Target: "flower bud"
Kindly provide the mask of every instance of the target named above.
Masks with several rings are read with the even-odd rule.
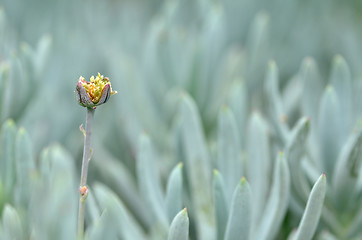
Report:
[[[79,192],[81,196],[83,196],[87,194],[88,194],[88,190],[87,186],[83,186],[79,188]]]
[[[80,200],[84,203],[88,195],[88,190],[87,186],[83,186],[79,188],[79,191],[81,198]]]
[[[81,76],[78,81],[76,86],[76,90],[75,92],[77,100],[80,105],[84,107],[94,107],[98,106],[107,102],[111,95],[112,95],[118,92],[112,91],[111,84],[108,78],[103,76],[98,73],[97,77],[92,76],[88,82]]]

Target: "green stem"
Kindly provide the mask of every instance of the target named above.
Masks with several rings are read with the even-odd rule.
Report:
[[[82,167],[81,171],[80,188],[86,186],[87,180],[88,169],[88,165],[90,158],[90,154],[91,152],[90,147],[92,131],[92,123],[94,116],[94,111],[96,111],[92,108],[87,108],[86,120],[86,124],[85,128],[86,132],[85,137],[83,154]],[[84,234],[84,221],[85,205],[86,195],[81,194],[79,202],[78,226],[78,234],[81,240],[83,238]]]

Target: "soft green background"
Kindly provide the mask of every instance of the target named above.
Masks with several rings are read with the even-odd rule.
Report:
[[[126,240],[139,236],[160,239],[165,236],[170,219],[186,205],[190,217],[190,235],[192,239],[208,239],[207,228],[213,226],[209,234],[214,235],[215,223],[208,223],[214,214],[226,221],[227,216],[213,212],[212,190],[222,186],[227,202],[225,208],[229,209],[235,186],[245,192],[245,185],[237,183],[244,174],[256,193],[254,211],[261,215],[270,189],[274,171],[284,176],[283,167],[278,170],[277,151],[286,150],[291,176],[290,203],[287,198],[289,209],[286,215],[279,216],[281,227],[274,231],[271,239],[286,238],[299,222],[312,186],[322,172],[326,173],[330,189],[326,196],[326,205],[330,212],[322,212],[322,222],[316,231],[324,229],[340,239],[348,239],[352,236],[361,236],[360,230],[352,229],[360,223],[359,206],[342,207],[344,200],[338,193],[361,198],[360,185],[360,156],[348,153],[360,147],[360,135],[352,131],[361,117],[362,65],[362,4],[356,0],[343,1],[333,0],[173,0],[95,1],[1,0],[0,5],[0,121],[5,124],[2,131],[2,184],[6,193],[5,201],[17,209],[26,235],[38,240],[57,235],[60,240],[74,237],[77,202],[77,189],[82,155],[83,135],[78,129],[85,119],[85,110],[76,103],[73,91],[80,74],[87,79],[99,72],[111,79],[113,89],[119,92],[96,110],[93,133],[93,158],[90,164],[89,183],[97,197],[93,204],[90,197],[86,223],[93,226],[90,239],[109,233],[109,239],[122,235]],[[123,217],[107,215],[100,221],[98,217],[103,206],[117,206],[120,213],[124,210],[117,197],[100,183],[104,184],[118,195],[141,230],[131,230],[128,236],[112,232],[114,222],[129,221]],[[160,210],[169,199],[158,200],[166,192],[169,175],[179,161],[185,163],[183,172],[184,184],[182,201],[167,206],[167,211]],[[38,182],[33,193],[43,195],[37,198],[26,192],[24,198],[14,193],[25,188],[21,175]],[[224,175],[224,183],[211,173],[214,167]],[[36,169],[33,174],[21,169],[25,157],[26,166]],[[334,171],[338,159],[339,165],[351,171]],[[250,232],[254,235],[257,219],[253,218]],[[353,185],[354,193],[341,191]],[[310,136],[307,140],[299,136],[309,131]],[[320,239],[332,239],[325,231]],[[70,211],[58,216],[64,207]],[[297,121],[307,115],[311,120]],[[4,123],[9,117],[16,123]],[[158,225],[151,225],[156,215]],[[294,140],[302,147],[291,146]],[[14,214],[8,207],[6,216]],[[298,174],[302,175],[303,183],[299,183]],[[9,154],[4,150],[10,143]],[[53,227],[60,222],[64,227]],[[41,228],[47,222],[47,231]],[[12,180],[3,180],[9,175]],[[156,182],[146,184],[149,179]]]

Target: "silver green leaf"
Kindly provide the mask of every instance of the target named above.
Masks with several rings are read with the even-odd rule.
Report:
[[[105,216],[102,216],[99,223],[96,220],[94,227],[101,229],[96,229],[94,234],[100,231],[105,234],[101,238],[110,239],[121,239],[128,240],[141,239],[145,239],[145,236],[141,228],[137,223],[132,217],[118,197],[109,189],[103,185],[97,183],[93,188],[101,210]],[[109,236],[109,238],[106,237]]]
[[[95,222],[99,220],[99,216],[101,216],[101,212],[96,202],[96,198],[95,198],[94,194],[89,194],[88,195],[86,199],[86,213],[89,217],[90,222],[94,223]],[[93,193],[93,189],[90,187],[88,187],[88,192],[92,192]]]
[[[109,210],[104,210],[100,216],[95,220],[89,226],[86,231],[85,238],[87,240],[92,240],[105,239],[116,240],[120,238],[119,235],[118,231],[115,231],[113,226],[115,221],[116,220],[112,219],[111,214]]]
[[[251,193],[249,185],[245,178],[242,178],[240,182],[237,186],[234,193],[230,209],[230,212],[227,224],[224,240],[246,240],[250,239],[251,215]]]
[[[17,190],[15,194],[16,199],[18,204],[24,207],[27,207],[30,195],[31,185],[32,178],[33,178],[36,171],[35,165],[35,161],[34,156],[32,150],[31,140],[28,134],[23,127],[18,130],[16,138],[15,147],[16,151],[15,152],[16,165],[17,179],[16,184]]]
[[[174,217],[174,218],[169,229],[168,237],[167,240],[188,240],[189,238],[189,220],[186,208],[182,210]]]
[[[277,132],[277,136],[282,139],[280,139],[283,144],[286,141],[289,131],[287,124],[287,116],[283,104],[281,96],[279,89],[279,71],[275,62],[271,60],[268,65],[265,81],[265,91],[268,98],[269,105],[268,110],[271,116],[273,125]]]
[[[229,213],[228,204],[226,198],[225,191],[225,187],[222,175],[216,170],[214,170],[213,186],[213,190],[215,209],[216,220],[217,232],[217,240],[223,240],[224,238],[225,231]]]
[[[244,147],[245,145],[245,129],[247,120],[248,110],[248,98],[247,89],[246,85],[244,81],[239,80],[232,83],[229,91],[227,103],[231,110],[234,114],[240,138],[241,146]]]
[[[290,191],[290,180],[288,164],[283,152],[280,152],[277,159],[274,169],[274,173],[273,180],[271,187],[270,195],[266,204],[263,216],[260,223],[257,228],[256,238],[261,240],[266,239],[274,239],[281,225],[286,213],[288,207]]]
[[[195,104],[191,97],[184,93],[181,99],[179,112],[181,124],[181,140],[185,158],[185,165],[189,183],[190,185],[191,197],[194,205],[196,222],[198,229],[198,239],[203,240],[213,240],[215,237],[215,225],[214,210],[212,202],[211,189],[211,175],[210,177],[211,170],[208,153],[200,119],[200,117]]]
[[[356,201],[356,194],[354,192],[359,175],[360,167],[361,169],[362,149],[362,127],[356,131],[352,133],[345,144],[341,150],[339,157],[336,164],[334,168],[334,174],[332,179],[333,193],[333,200],[336,204],[336,207],[340,210],[350,209],[352,201]]]
[[[116,192],[128,207],[141,222],[142,225],[150,226],[152,223],[151,217],[152,213],[151,211],[147,211],[148,207],[144,203],[144,199],[140,195],[137,188],[137,184],[134,180],[134,178],[125,165],[113,156],[110,152],[103,148],[98,147],[96,152],[95,150],[93,154],[94,158],[92,161],[92,165],[96,167],[99,171],[99,177],[107,186],[112,186],[112,190]],[[96,139],[94,139],[95,145],[99,146],[103,145]]]
[[[47,62],[49,59],[50,54],[53,40],[51,36],[49,35],[45,35],[41,37],[41,38],[38,42],[36,50],[36,54],[34,54],[33,58],[34,68],[36,76],[37,77],[41,76],[44,72],[46,65],[47,67]]]
[[[164,199],[162,191],[158,172],[157,171],[157,159],[156,154],[150,139],[146,134],[142,134],[139,141],[139,145],[136,165],[137,167],[137,173],[139,188],[141,194],[145,200],[148,207],[151,210],[154,221],[167,225],[168,225],[168,222],[164,205]]]
[[[2,62],[1,64],[0,62],[0,120],[2,123],[4,119],[3,119],[5,114],[3,108],[4,110],[4,105],[7,87],[8,83],[9,73],[9,68],[8,64]]]
[[[249,31],[248,38],[246,43],[248,51],[248,72],[246,78],[248,81],[248,86],[251,91],[257,91],[260,84],[260,79],[263,79],[263,71],[260,71],[260,69],[265,69],[267,63],[267,59],[269,59],[269,53],[268,49],[269,41],[269,27],[270,21],[268,13],[260,11],[254,18]]]
[[[349,239],[353,239],[354,237],[358,239],[358,236],[362,236],[361,230],[362,220],[362,207],[360,206],[357,211],[357,214],[355,215],[353,220],[350,224],[348,231],[348,237]],[[337,229],[339,230],[338,227]]]
[[[171,221],[175,215],[179,212],[182,207],[182,194],[183,178],[182,173],[183,165],[184,164],[180,163],[176,166],[175,166],[170,175],[167,183],[166,198],[166,208],[168,219]]]
[[[319,234],[317,238],[317,240],[338,240],[338,238],[334,236],[334,235],[329,232],[325,230]]]
[[[332,70],[330,78],[330,83],[334,88],[340,102],[340,106],[339,113],[344,118],[340,118],[342,131],[340,133],[339,138],[342,138],[343,141],[347,136],[347,134],[350,129],[351,121],[351,117],[353,109],[352,100],[352,87],[351,76],[349,68],[346,62],[342,56],[338,55],[334,57],[333,62]]]
[[[321,100],[319,114],[318,133],[319,137],[320,155],[322,170],[329,176],[333,176],[333,172],[334,168],[342,143],[341,133],[343,129],[342,122],[340,115],[340,100],[333,86],[327,86]]]
[[[3,231],[4,239],[15,240],[20,240],[24,239],[24,234],[23,229],[19,215],[16,210],[11,206],[6,204],[3,212],[2,219]]]
[[[313,125],[317,123],[318,115],[318,104],[317,104],[320,100],[321,95],[323,91],[322,84],[317,64],[313,58],[307,57],[303,61],[299,74],[300,78],[303,83],[303,90],[302,107],[302,111],[304,115],[310,117],[311,121],[312,121]]]
[[[29,221],[32,222],[32,230],[36,233],[39,240],[52,239],[72,239],[76,234],[76,224],[78,195],[77,188],[78,184],[75,178],[74,160],[70,154],[59,145],[52,145],[43,152],[40,162],[43,166],[37,178],[32,181],[32,189],[30,199],[28,206]],[[63,222],[59,224],[60,216]]]
[[[2,125],[1,132],[1,144],[0,167],[0,174],[2,182],[3,182],[7,198],[9,201],[12,197],[12,194],[14,190],[13,186],[14,187],[16,179],[15,151],[16,126],[13,120],[8,120]]]
[[[0,216],[2,212],[7,200],[6,198],[6,194],[5,189],[3,185],[2,181],[0,181]]]
[[[263,209],[264,208],[269,190],[269,181],[271,174],[272,170],[269,152],[269,141],[266,123],[262,116],[257,112],[253,112],[249,120],[247,132],[247,177],[252,189],[258,189],[257,191],[253,191],[253,202],[252,206],[253,211],[252,222],[252,226],[256,226],[256,225],[262,217]]]
[[[242,164],[240,154],[241,153],[239,136],[235,118],[232,112],[228,107],[224,106],[221,110],[219,114],[218,127],[218,144],[217,167],[220,172],[224,177],[225,183],[225,193],[227,199],[231,199],[234,190],[239,180],[242,175]]]
[[[307,200],[309,192],[309,186],[305,175],[301,168],[301,164],[302,158],[305,153],[305,147],[308,135],[309,134],[310,122],[308,118],[304,117],[297,122],[293,128],[286,145],[285,152],[287,158],[290,166],[291,176],[292,192],[294,192],[294,196],[304,201]]]
[[[311,240],[317,228],[322,210],[327,186],[326,177],[323,173],[316,182],[313,187],[311,192],[302,218],[295,236],[293,240]]]

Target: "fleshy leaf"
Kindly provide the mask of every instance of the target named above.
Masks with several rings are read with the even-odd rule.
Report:
[[[15,148],[16,150],[15,154],[17,175],[17,187],[16,196],[18,203],[22,205],[23,207],[27,207],[30,195],[32,174],[35,172],[35,162],[32,150],[31,140],[28,134],[23,127],[18,130],[16,138],[16,144]]]
[[[101,234],[102,238],[109,239],[121,239],[128,240],[141,239],[145,239],[144,233],[143,233],[141,228],[129,213],[123,204],[115,194],[110,190],[106,187],[100,184],[98,184],[93,187],[96,197],[103,212],[102,215],[105,214],[107,215],[103,217],[102,223],[94,223],[106,227],[103,229],[98,229],[105,235]],[[109,234],[112,236],[116,236],[116,238],[106,238],[105,236]]]
[[[0,167],[0,174],[2,182],[3,182],[7,198],[9,200],[11,199],[14,185],[16,180],[15,150],[16,127],[13,120],[7,120],[3,125],[1,129],[1,144]]]
[[[248,98],[246,84],[242,81],[236,81],[231,85],[229,94],[228,95],[228,100],[227,102],[231,110],[234,114],[238,129],[240,138],[241,146],[244,147],[245,145],[245,137],[243,137],[245,134],[245,129],[247,120],[248,108]]]
[[[164,205],[164,199],[163,194],[161,189],[161,185],[159,177],[157,170],[157,165],[156,156],[150,138],[146,134],[142,134],[139,141],[139,146],[136,165],[137,167],[137,174],[140,192],[143,197],[146,201],[147,206],[152,212],[153,219],[163,224],[168,225],[168,222]]]
[[[297,198],[301,199],[303,201],[307,200],[309,191],[309,186],[305,175],[301,168],[301,164],[302,158],[305,153],[305,147],[308,135],[309,134],[310,122],[308,118],[304,117],[299,120],[294,126],[287,142],[287,145],[285,149],[286,158],[288,159],[290,167],[291,174],[291,178],[292,190],[295,194]]]
[[[301,80],[303,83],[302,111],[304,115],[310,117],[312,123],[316,124],[318,117],[318,106],[317,104],[320,100],[321,95],[323,91],[322,84],[317,64],[313,58],[306,57],[303,62],[299,73]]]
[[[71,239],[76,235],[77,199],[78,195],[76,189],[78,184],[75,179],[75,170],[73,165],[74,161],[71,155],[58,145],[52,145],[43,151],[41,155],[40,164],[42,169],[39,173],[39,177],[32,182],[33,187],[31,193],[30,200],[28,204],[28,214],[32,229],[36,235],[44,236],[45,239],[58,239],[60,235],[65,239]],[[60,217],[65,222],[59,224]]]
[[[239,180],[242,175],[242,164],[240,156],[241,151],[240,146],[240,141],[237,128],[236,121],[232,112],[228,107],[224,106],[221,110],[219,115],[218,128],[218,146],[217,167],[220,172],[225,178],[225,191],[227,199],[231,199],[234,190]]]
[[[8,83],[9,73],[9,68],[8,64],[1,62],[0,65],[0,121],[3,122],[4,112],[4,105],[7,87]]]
[[[258,236],[254,239],[274,239],[281,225],[287,210],[288,205],[289,201],[290,187],[290,181],[289,170],[287,161],[284,156],[284,153],[280,152],[278,156],[275,166],[274,171],[273,181],[269,198],[264,211],[263,217],[260,224],[258,224],[256,236]]]
[[[328,176],[332,176],[335,164],[341,147],[342,141],[341,134],[343,129],[340,110],[340,101],[337,94],[332,86],[328,86],[325,91],[322,97],[320,106],[318,127],[319,137],[320,153],[321,165],[322,169]]]
[[[198,111],[194,102],[186,93],[184,93],[181,100],[180,104],[181,138],[182,146],[186,160],[185,163],[186,171],[188,175],[188,179],[190,186],[191,196],[195,211],[196,222],[198,230],[198,239],[203,240],[212,240],[215,235],[215,225],[214,210],[212,202],[211,189],[211,175],[210,177],[211,168],[209,164],[209,158],[203,131]]]
[[[133,177],[124,164],[117,159],[111,154],[103,148],[99,147],[94,153],[94,160],[92,163],[98,170],[100,180],[108,186],[112,186],[112,190],[116,192],[138,219],[140,220],[141,224],[148,226],[152,223],[151,217],[152,213],[151,211],[147,211],[148,207],[144,203],[144,199],[140,195]],[[96,146],[102,146],[101,142],[97,143],[98,139],[94,139]]]
[[[327,187],[326,182],[326,177],[323,173],[316,182],[313,187],[308,200],[303,216],[300,223],[296,234],[294,240],[311,240],[317,228],[320,217],[322,210]]]
[[[227,224],[224,240],[246,240],[250,239],[251,215],[251,194],[249,185],[245,178],[243,178],[237,186],[234,193],[230,209],[230,212]]]
[[[272,170],[271,167],[271,163],[269,155],[269,141],[266,122],[258,112],[254,112],[251,116],[249,120],[247,136],[247,152],[248,160],[247,158],[248,173],[247,177],[252,189],[258,189],[257,191],[253,191],[253,202],[252,206],[253,211],[252,222],[252,226],[256,226],[260,219],[262,215],[266,200],[269,189],[269,181]]]
[[[225,186],[221,174],[216,170],[214,170],[213,186],[213,190],[215,209],[216,220],[217,230],[217,240],[223,240],[226,228],[227,221],[228,217],[228,206],[224,190],[225,190]]]
[[[168,218],[171,221],[173,218],[178,212],[182,207],[182,189],[183,183],[182,185],[183,180],[182,171],[183,165],[184,164],[180,163],[176,166],[175,166],[170,175],[169,178],[167,185],[166,198],[166,207]]]
[[[341,135],[339,136],[344,142],[344,138],[347,137],[347,133],[349,130],[351,122],[351,117],[353,109],[352,108],[352,89],[351,76],[349,68],[346,62],[342,56],[338,55],[334,57],[332,70],[330,78],[330,83],[334,88],[339,100],[340,104],[339,114],[344,117],[340,117],[341,124],[340,128],[342,128]]]
[[[24,239],[24,234],[21,222],[19,215],[16,210],[12,206],[8,205],[5,205],[5,206],[2,217],[3,231],[4,239],[14,239],[19,240]]]
[[[178,213],[173,220],[170,227],[167,240],[187,240],[189,239],[188,234],[189,236],[189,220],[186,208],[185,208]]]
[[[249,57],[248,72],[246,78],[249,82],[248,83],[248,87],[252,92],[257,91],[260,87],[260,79],[263,79],[263,71],[260,71],[260,69],[265,69],[267,63],[267,59],[269,59],[269,53],[268,49],[269,41],[269,27],[270,22],[269,15],[265,12],[259,12],[253,20],[248,37],[247,41],[248,57]]]
[[[333,199],[336,205],[339,210],[350,209],[354,204],[350,201],[356,201],[356,195],[353,191],[355,190],[356,183],[358,179],[359,171],[361,167],[362,151],[362,127],[357,131],[352,133],[343,147],[340,154],[337,162],[334,168],[334,173],[332,181],[333,187],[334,195]]]
[[[265,79],[265,91],[268,97],[269,106],[268,109],[270,113],[272,120],[273,125],[277,132],[277,136],[282,139],[280,139],[283,144],[286,140],[289,132],[287,124],[287,116],[283,104],[281,96],[279,89],[279,72],[276,64],[274,61],[270,61],[268,66],[267,73]]]

